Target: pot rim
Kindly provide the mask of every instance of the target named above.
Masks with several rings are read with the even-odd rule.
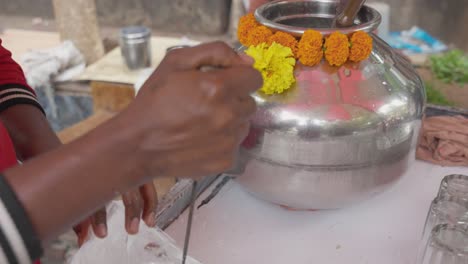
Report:
[[[339,1],[335,0],[302,0],[288,1],[276,0],[263,5],[255,10],[255,17],[259,23],[272,29],[289,33],[295,36],[301,36],[308,29],[314,29],[326,36],[334,32],[339,31],[344,34],[348,34],[359,31],[371,32],[377,28],[381,22],[381,14],[375,9],[364,4],[357,16],[354,26],[340,28],[334,27],[323,27],[319,28],[311,27],[304,27],[292,26],[280,23],[279,20],[283,20],[289,18],[314,17],[321,18],[328,18],[331,20],[336,16],[336,12],[334,13],[329,12],[325,13],[312,12],[308,13],[304,12],[299,12],[291,14],[284,14],[284,12],[274,12],[281,8],[283,9],[288,8],[303,11],[307,9],[307,8],[318,7],[319,10],[324,11],[337,10]]]

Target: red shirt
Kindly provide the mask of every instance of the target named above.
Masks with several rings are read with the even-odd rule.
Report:
[[[16,104],[30,104],[36,106],[42,111],[43,111],[36,98],[36,95],[33,89],[28,85],[24,74],[21,68],[11,57],[11,52],[4,48],[0,38],[0,112]],[[0,121],[0,172],[16,164],[16,154],[8,132]]]
[[[5,128],[1,122],[0,123],[0,171],[4,171],[8,168],[13,166],[17,164],[17,160],[15,151],[11,140],[7,130]]]
[[[36,99],[36,96],[33,89],[27,84],[24,74],[21,68],[11,57],[11,53],[2,46],[2,42],[0,38],[0,112],[16,104],[29,104],[37,106],[42,112],[42,109]],[[4,125],[0,121],[0,172],[5,170],[10,167],[17,165],[17,156],[11,139],[7,130]],[[36,264],[40,263],[38,260]]]

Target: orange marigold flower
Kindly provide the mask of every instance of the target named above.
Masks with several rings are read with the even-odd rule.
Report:
[[[338,32],[334,32],[327,38],[326,38],[324,46],[325,50],[325,58],[329,63],[330,65],[335,66],[340,66],[344,64],[348,60],[349,54],[349,41],[346,35],[342,33]]]
[[[247,39],[247,43],[251,46],[256,46],[262,43],[264,43],[268,42],[268,40],[273,34],[273,33],[270,29],[265,26],[257,26],[257,27],[249,31]]]
[[[248,38],[249,32],[255,28],[259,25],[255,18],[254,14],[250,13],[240,18],[239,20],[237,34],[239,42],[245,46],[250,46],[248,42]]]
[[[373,41],[371,37],[365,32],[361,31],[356,31],[358,32],[353,33],[351,37],[350,42],[351,45],[349,59],[352,61],[357,62],[365,60],[369,57],[372,51]]]
[[[293,36],[289,34],[284,32],[278,31],[269,38],[268,43],[269,44],[271,44],[275,42],[283,46],[291,48],[292,51],[295,56],[297,52],[297,47],[298,43],[297,39]]]
[[[302,36],[298,44],[298,49],[297,56],[299,60],[303,65],[308,66],[313,66],[319,63],[323,57],[323,51],[322,47],[323,43],[323,38],[322,34],[318,31],[314,30],[306,30]]]

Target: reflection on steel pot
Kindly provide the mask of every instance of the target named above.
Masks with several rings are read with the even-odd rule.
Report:
[[[248,191],[261,198],[277,204],[299,209],[330,209],[341,208],[369,198],[386,189],[400,178],[414,159],[414,152],[425,104],[425,91],[421,80],[409,62],[395,52],[381,39],[371,33],[374,43],[372,54],[367,60],[360,63],[348,63],[339,68],[329,66],[325,61],[314,67],[296,66],[295,73],[297,82],[294,87],[282,94],[269,96],[258,93],[253,95],[259,108],[252,120],[251,131],[244,143],[239,158],[242,165],[242,175],[237,179]],[[313,28],[327,35],[334,31],[331,27],[338,1],[318,0],[314,1],[273,1],[256,10],[256,18],[260,23],[270,28],[287,32],[299,36],[308,28]],[[371,32],[378,26],[381,18],[378,12],[365,5],[360,11],[353,26],[339,29],[344,33],[351,33],[360,30]]]

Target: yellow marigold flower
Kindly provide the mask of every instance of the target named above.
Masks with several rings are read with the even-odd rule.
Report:
[[[245,46],[250,46],[248,42],[248,38],[249,32],[255,28],[259,25],[255,18],[254,14],[250,13],[240,18],[239,20],[237,34],[239,42]]]
[[[350,46],[351,44],[349,59],[352,61],[357,62],[365,60],[369,57],[372,51],[373,41],[371,37],[365,32],[361,31],[356,31],[358,32],[353,33],[350,40]]]
[[[294,68],[296,61],[290,48],[281,45],[277,43],[273,43],[270,45],[263,43],[256,46],[251,46],[244,52],[254,59],[254,67],[261,72],[264,82],[261,91],[269,95],[277,93],[280,94],[290,88],[295,83]]]
[[[249,31],[247,39],[247,44],[248,42],[249,46],[254,45],[254,46],[258,45],[262,43],[266,43],[268,40],[273,34],[273,33],[270,29],[265,26],[258,26],[253,29]]]
[[[306,30],[302,36],[298,44],[298,49],[297,56],[299,60],[303,65],[308,66],[313,66],[319,63],[323,57],[323,51],[322,47],[323,43],[323,38],[322,34],[318,31],[314,30]]]
[[[297,39],[293,36],[289,34],[284,32],[278,31],[269,38],[268,43],[269,44],[271,44],[275,42],[283,46],[288,47],[291,49],[294,55],[297,53],[297,47],[298,43]]]
[[[344,64],[348,60],[349,54],[349,42],[347,36],[342,33],[338,32],[333,32],[325,41],[324,47],[325,49],[325,58],[329,63],[330,65],[335,66],[340,66]]]

